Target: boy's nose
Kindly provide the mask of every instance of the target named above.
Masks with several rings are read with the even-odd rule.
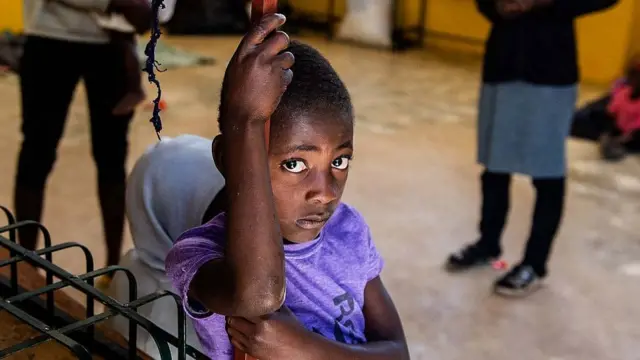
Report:
[[[307,195],[307,200],[308,200],[314,203],[327,204],[337,199],[339,190],[337,182],[335,178],[331,173],[317,172],[313,178],[310,189]]]

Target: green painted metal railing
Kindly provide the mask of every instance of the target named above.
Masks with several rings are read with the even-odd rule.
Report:
[[[170,346],[175,346],[178,350],[177,359],[183,360],[189,357],[197,359],[207,359],[203,354],[186,344],[186,319],[178,295],[163,290],[137,299],[137,283],[133,274],[123,267],[115,266],[94,270],[93,257],[85,246],[77,243],[67,243],[52,245],[50,234],[42,224],[31,221],[16,222],[15,218],[7,208],[0,206],[0,210],[6,215],[8,225],[0,227],[0,246],[8,250],[10,254],[10,259],[0,260],[0,267],[10,266],[9,290],[6,295],[0,293],[0,307],[41,333],[42,335],[0,350],[0,359],[50,340],[56,341],[70,350],[79,359],[92,359],[90,350],[96,340],[95,324],[117,315],[123,316],[129,320],[128,359],[138,359],[136,344],[138,325],[150,334],[158,347],[161,360],[172,359]],[[56,328],[46,322],[54,318],[56,311],[53,291],[68,287],[74,288],[87,296],[86,319],[73,319]],[[174,336],[137,313],[137,308],[165,297],[170,297],[175,300],[178,311],[178,337]],[[124,272],[129,281],[129,302],[125,304],[119,302],[96,289],[93,285],[94,278],[106,274],[112,274],[120,271]],[[86,273],[76,276],[55,265],[53,261],[53,254],[64,250],[78,248],[82,250],[86,261]],[[46,286],[35,290],[26,291],[19,286],[17,264],[23,261],[45,271]],[[34,251],[28,251],[16,243],[16,231],[22,227],[38,227],[44,239],[44,248]],[[19,305],[39,298],[42,293],[46,295],[46,316],[37,317],[27,312]],[[104,304],[105,312],[95,315],[94,300]],[[53,282],[55,276],[59,281]]]

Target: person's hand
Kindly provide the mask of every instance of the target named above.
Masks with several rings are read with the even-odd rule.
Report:
[[[286,22],[283,14],[271,14],[263,17],[261,21],[243,38],[227,67],[223,83],[224,96],[221,100],[221,117],[222,127],[229,125],[233,126],[233,122],[241,121],[258,122],[264,123],[274,112],[282,96],[293,77],[291,69],[294,63],[294,57],[292,53],[285,51],[289,44],[288,34],[275,30]]]
[[[151,26],[152,14],[151,7],[148,0],[111,0],[107,12],[113,12],[121,14],[135,29],[137,33],[141,34],[149,30]]]
[[[496,5],[499,13],[506,18],[512,18],[518,16],[527,12],[531,10],[536,4],[536,0],[498,0]]]
[[[258,319],[247,319],[235,317],[231,317],[227,318],[227,330],[231,343],[239,350],[257,359],[264,360],[297,359],[302,358],[304,351],[301,346],[304,342],[304,336],[309,333],[298,321],[294,314],[284,305],[278,312]]]

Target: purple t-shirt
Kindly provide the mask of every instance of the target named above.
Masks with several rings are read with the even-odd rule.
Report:
[[[364,289],[368,282],[379,275],[383,266],[383,261],[373,243],[369,229],[362,216],[354,208],[341,203],[321,232],[317,239],[303,244],[288,244],[284,246],[285,257],[286,291],[285,305],[289,307],[307,329],[339,342],[353,344],[366,342],[364,316],[362,311],[364,303]],[[209,261],[223,257],[226,238],[225,233],[226,215],[221,214],[208,223],[188,231],[179,238],[166,259],[167,272],[183,302],[186,311],[194,320],[194,326],[204,350],[209,357],[218,360],[233,359],[233,350],[225,329],[225,320],[223,316],[209,313],[187,295],[190,283],[200,267]]]

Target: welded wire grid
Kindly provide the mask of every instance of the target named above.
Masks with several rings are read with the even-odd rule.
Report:
[[[129,320],[128,359],[138,359],[136,344],[138,325],[146,330],[154,340],[158,348],[162,360],[172,358],[169,344],[178,348],[178,360],[185,360],[187,355],[196,359],[206,358],[203,354],[186,344],[186,328],[185,315],[178,296],[170,292],[160,291],[137,299],[137,283],[133,274],[123,267],[115,266],[94,270],[93,258],[91,253],[84,245],[72,242],[52,245],[50,234],[42,224],[32,221],[16,222],[15,217],[7,208],[0,206],[7,219],[7,225],[0,228],[0,246],[10,251],[10,259],[0,260],[0,267],[10,266],[10,288],[8,296],[0,295],[0,307],[41,333],[42,335],[0,350],[0,359],[53,339],[67,348],[79,359],[92,359],[91,353],[87,348],[91,349],[95,338],[95,324],[114,316],[121,315]],[[45,293],[47,318],[52,319],[56,310],[53,291],[71,286],[87,296],[86,315],[85,319],[71,321],[64,326],[55,328],[45,323],[46,319],[36,317],[26,312],[19,304],[35,299]],[[175,300],[178,311],[178,338],[167,332],[137,313],[137,308],[164,297],[171,297]],[[94,278],[106,274],[113,274],[120,271],[124,272],[129,280],[129,302],[124,304],[102,293],[93,286]],[[52,260],[53,254],[72,248],[82,249],[86,262],[86,273],[76,276],[55,265]],[[44,270],[46,274],[46,286],[32,291],[22,290],[18,283],[18,264],[22,260],[36,267]],[[23,227],[37,227],[44,238],[44,248],[34,251],[28,251],[16,243],[16,231]],[[96,300],[104,305],[105,311],[96,315],[94,305]],[[83,331],[85,341],[80,343],[77,336],[73,335]],[[53,282],[55,276],[59,281]]]

